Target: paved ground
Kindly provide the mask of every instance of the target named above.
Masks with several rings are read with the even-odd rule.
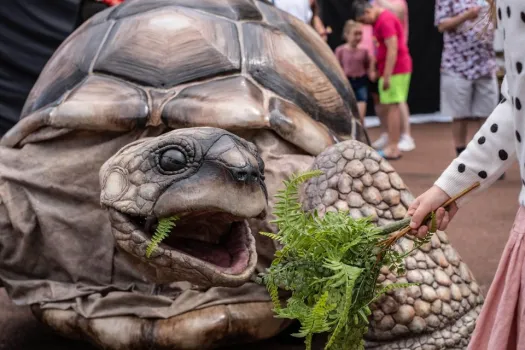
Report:
[[[470,267],[485,290],[491,282],[494,274],[517,208],[517,192],[521,185],[517,163],[507,174],[507,179],[498,182],[459,212],[448,231],[451,241]],[[451,141],[449,124],[427,124],[412,126],[418,148],[400,160],[392,163],[415,195],[419,194],[431,185],[438,175],[455,156]],[[4,291],[0,289],[0,350],[58,350],[65,349],[92,350],[90,346],[69,341],[56,336],[34,321],[27,309],[12,306],[7,299]],[[303,349],[301,345],[292,345],[281,339],[250,346],[251,350],[266,349],[270,347],[276,349]],[[371,139],[377,138],[378,130],[370,130]]]

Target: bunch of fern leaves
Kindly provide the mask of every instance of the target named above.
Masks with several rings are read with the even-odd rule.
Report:
[[[302,210],[299,200],[298,189],[301,183],[313,177],[321,175],[321,171],[310,171],[293,177],[285,183],[285,188],[276,195],[278,200],[274,209],[274,213],[279,234],[275,234],[264,232],[260,233],[281,243],[283,248],[276,252],[274,261],[264,274],[260,275],[258,281],[266,285],[273,302],[276,317],[298,320],[302,327],[294,336],[305,338],[306,349],[311,349],[313,336],[320,333],[328,333],[329,337],[324,349],[335,349],[356,350],[364,348],[364,336],[368,329],[370,311],[370,304],[386,292],[398,288],[405,288],[413,284],[392,284],[384,288],[378,287],[377,280],[382,266],[388,266],[393,273],[404,274],[402,259],[411,252],[403,255],[392,249],[383,249],[380,244],[385,238],[385,232],[374,225],[368,218],[354,219],[344,212],[327,212],[322,218],[315,212],[309,213]],[[279,290],[286,290],[292,296],[282,305]],[[414,249],[429,241],[430,235],[424,239],[415,241]]]

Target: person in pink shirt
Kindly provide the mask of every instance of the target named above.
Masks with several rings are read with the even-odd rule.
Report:
[[[408,6],[406,0],[372,0],[370,4],[376,4],[395,14],[401,22],[405,33],[405,43],[408,44],[409,23],[408,14]],[[409,118],[410,114],[408,104],[405,102],[400,104],[401,114],[401,133],[399,145],[400,150],[406,152],[413,150],[415,147],[415,143],[411,135],[410,122]],[[388,144],[388,136],[387,132],[384,112],[379,103],[377,81],[370,81],[369,92],[373,97],[376,113],[380,119],[382,132],[380,138],[373,143],[373,148],[382,149]],[[373,36],[373,27],[370,25],[363,25],[363,38],[359,47],[368,50],[370,54],[375,57],[376,53],[376,45]]]
[[[388,143],[380,152],[387,160],[395,160],[401,157],[399,146],[401,127],[400,120],[401,110],[400,105],[407,102],[408,93],[412,70],[412,60],[406,42],[406,36],[401,22],[396,15],[382,7],[364,0],[355,0],[352,6],[354,18],[361,23],[373,25],[373,34],[378,43],[376,60],[379,77],[378,86],[380,103],[384,106],[384,112],[388,133]]]
[[[366,112],[366,107],[368,99],[368,79],[375,80],[375,69],[373,59],[374,56],[370,54],[368,50],[358,47],[362,37],[362,29],[363,25],[350,19],[345,24],[343,31],[343,36],[346,41],[346,43],[337,47],[335,51],[336,56],[342,68],[350,83],[356,98],[361,121],[363,125]]]
[[[408,6],[406,0],[373,0],[369,3],[376,4],[390,11],[396,15],[400,20],[403,26],[405,33],[405,40],[408,45],[409,22],[408,17]],[[363,29],[362,40],[359,46],[361,48],[367,49],[370,54],[375,56],[375,47],[373,35],[373,25],[363,25]]]

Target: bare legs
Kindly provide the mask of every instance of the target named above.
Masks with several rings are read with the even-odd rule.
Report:
[[[409,116],[410,118],[410,113],[408,105],[406,102],[400,103],[401,126],[401,135],[404,135],[411,136],[410,121]]]
[[[410,118],[409,120],[410,112],[407,102],[398,104],[399,108],[400,121],[399,125],[400,129],[400,134],[398,147],[400,150],[408,152],[414,149],[415,145],[411,135]],[[380,104],[378,95],[374,94],[372,96],[374,101],[375,111],[380,121],[380,125],[381,135],[379,139],[373,143],[374,148],[378,149],[382,149],[387,146],[388,125],[389,119],[387,116],[387,106]]]
[[[400,151],[398,147],[401,131],[401,109],[399,104],[389,104],[384,106],[386,114],[388,135],[388,144],[384,151],[386,158],[395,158],[400,156]]]
[[[376,114],[380,121],[380,128],[382,133],[387,133],[387,123],[385,110],[385,106],[380,103],[378,94],[372,94],[373,101]]]

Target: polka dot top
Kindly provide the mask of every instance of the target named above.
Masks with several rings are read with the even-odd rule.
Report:
[[[478,181],[482,184],[474,193],[484,190],[497,180],[515,160],[519,160],[522,182],[521,192],[519,198],[520,204],[525,207],[525,154],[524,141],[525,133],[525,73],[522,68],[525,63],[525,0],[497,0],[497,13],[498,27],[503,31],[506,74],[502,86],[501,92],[504,98],[495,109],[468,145],[465,151],[453,161],[435,183],[450,196],[456,195]],[[468,195],[458,201],[458,207],[469,201],[472,195]]]

